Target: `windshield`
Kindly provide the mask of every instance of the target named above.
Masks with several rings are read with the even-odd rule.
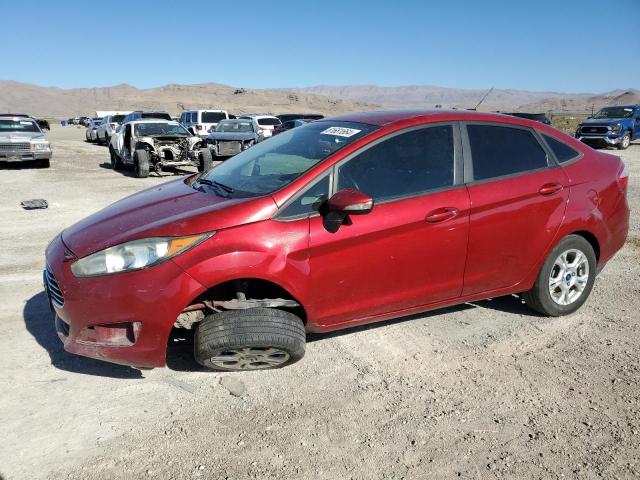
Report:
[[[124,120],[125,115],[115,115],[111,117],[111,122],[118,123],[122,122],[123,118]]]
[[[202,112],[202,122],[205,123],[215,123],[219,122],[219,121],[227,118],[226,114],[223,112]]]
[[[379,127],[359,123],[326,121],[311,123],[285,132],[268,139],[235,156],[203,175],[195,183],[203,184],[223,188],[226,196],[239,197],[252,197],[271,193],[289,184],[309,169],[332,154],[377,129]]]
[[[597,119],[609,119],[628,118],[632,116],[634,110],[630,107],[607,107],[598,111],[592,118]]]
[[[253,132],[253,124],[249,121],[234,121],[230,122],[226,121],[221,121],[215,128],[215,132],[231,132],[238,133]]]
[[[168,135],[190,136],[191,135],[185,128],[178,124],[158,123],[139,123],[135,125],[135,134],[138,136],[145,136]]]
[[[0,131],[5,132],[32,132],[36,133],[41,131],[34,121],[25,119],[14,120],[10,119],[0,119]]]

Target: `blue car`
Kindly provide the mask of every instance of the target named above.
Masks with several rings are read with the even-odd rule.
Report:
[[[578,127],[576,133],[576,138],[587,144],[595,147],[602,146],[614,146],[622,150],[628,148],[632,140],[640,138],[640,105],[629,105],[627,106],[614,106],[604,107],[592,116],[582,122]]]

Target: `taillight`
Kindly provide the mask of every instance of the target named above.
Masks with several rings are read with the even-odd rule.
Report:
[[[624,165],[622,170],[618,178],[618,182],[624,192],[626,193],[628,185],[629,175],[629,169],[626,165],[622,164]]]
[[[202,130],[203,128],[203,126],[201,125],[196,125],[196,129],[198,130]]]

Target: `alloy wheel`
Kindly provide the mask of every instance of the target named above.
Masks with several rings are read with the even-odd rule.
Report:
[[[245,347],[247,348],[227,349],[223,350],[210,358],[211,364],[215,367],[230,370],[253,370],[271,368],[279,366],[283,364],[289,360],[290,355],[286,352],[277,348],[269,347]]]
[[[569,249],[558,256],[554,263],[549,276],[549,292],[553,301],[560,305],[566,306],[572,304],[581,296],[587,285],[589,280],[589,264],[587,256],[581,251],[577,249]]]

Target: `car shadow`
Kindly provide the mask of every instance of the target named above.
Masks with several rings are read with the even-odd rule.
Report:
[[[5,161],[0,162],[0,170],[13,170],[34,169],[38,169],[42,168],[37,161],[32,160],[30,161],[8,162],[3,162]]]
[[[475,302],[471,302],[421,313],[414,314],[384,321],[323,333],[307,333],[307,343],[322,341],[351,334],[370,330],[390,325],[449,314],[450,313],[479,308],[489,309],[507,313],[532,317],[541,317],[541,315],[527,307],[519,296],[509,295]],[[210,370],[200,365],[195,361],[193,353],[194,343],[194,331],[180,328],[173,328],[168,342],[166,359],[168,368],[177,371],[188,371],[209,372]]]
[[[30,298],[26,303],[23,310],[23,317],[27,331],[33,336],[36,341],[49,355],[53,366],[61,370],[81,374],[121,379],[143,379],[142,372],[137,369],[70,354],[64,350],[55,330],[54,322],[46,294],[42,291]]]

